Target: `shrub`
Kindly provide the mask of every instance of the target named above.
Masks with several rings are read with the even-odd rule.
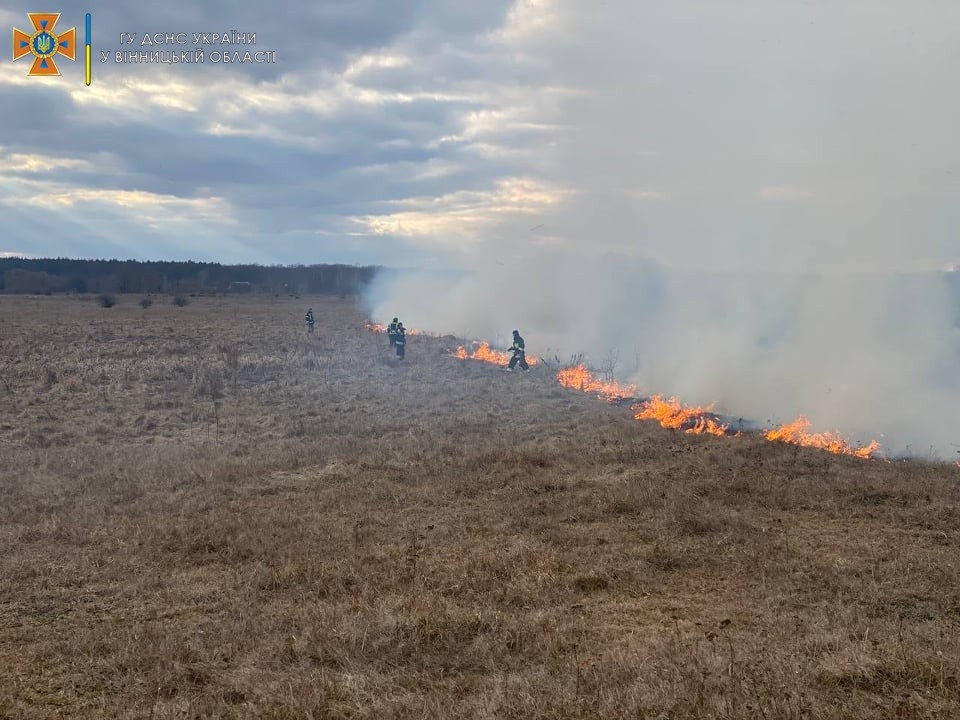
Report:
[[[147,298],[142,298],[139,303],[142,308],[146,309],[152,306],[153,302],[151,299]]]
[[[173,304],[178,307],[184,307],[188,305],[190,301],[185,297],[181,296],[177,296],[173,298]]]
[[[102,294],[98,296],[97,300],[100,306],[105,308],[109,308],[113,307],[116,303],[115,299],[112,295],[106,294]]]
[[[193,379],[193,386],[197,395],[217,399],[223,397],[223,393],[225,386],[225,379],[222,372],[218,369],[211,367],[204,363],[200,363],[194,370]]]

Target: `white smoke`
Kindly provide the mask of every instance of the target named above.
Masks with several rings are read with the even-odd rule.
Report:
[[[879,438],[887,453],[955,458],[960,436],[952,418],[960,399],[957,297],[943,268],[951,258],[960,154],[954,130],[960,123],[960,96],[945,94],[953,45],[947,27],[960,26],[960,6],[939,6],[938,13],[922,13],[900,4],[811,2],[793,6],[750,0],[732,4],[697,0],[624,1],[554,10],[563,27],[552,41],[533,48],[549,60],[544,84],[576,87],[556,120],[569,130],[547,151],[551,181],[577,190],[572,200],[537,219],[555,242],[547,252],[521,232],[508,243],[490,240],[464,268],[466,275],[439,279],[408,272],[380,282],[370,305],[377,318],[400,314],[407,325],[507,344],[511,329],[521,329],[533,354],[587,354],[596,364],[616,354],[620,378],[636,382],[641,391],[675,394],[690,404],[717,403],[718,410],[774,425],[805,413],[817,430],[837,430],[857,443]]]

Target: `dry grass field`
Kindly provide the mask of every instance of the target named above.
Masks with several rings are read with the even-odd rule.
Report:
[[[161,296],[147,309],[127,295],[109,310],[84,297],[5,297],[0,306],[0,718],[444,718],[960,718],[960,469],[920,462],[865,461],[748,437],[692,436],[633,419],[629,410],[558,386],[549,367],[518,375],[450,356],[455,340],[411,337],[406,361],[398,366],[351,299],[199,297],[180,308]],[[307,337],[301,319],[308,303],[317,314],[318,335]]]

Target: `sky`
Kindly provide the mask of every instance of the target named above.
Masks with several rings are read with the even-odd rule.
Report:
[[[76,26],[82,40],[85,11],[93,14],[93,84],[85,87],[83,62],[60,61],[61,78],[27,77],[29,59],[0,64],[0,254],[296,264],[342,262],[410,269],[383,277],[366,299],[373,317],[403,316],[408,326],[505,343],[518,326],[535,352],[620,357],[621,375],[650,392],[677,393],[692,404],[715,402],[725,412],[787,421],[802,411],[819,427],[953,458],[960,441],[952,436],[960,389],[954,371],[960,350],[954,297],[941,279],[928,274],[957,265],[960,212],[960,93],[953,91],[960,68],[960,5],[953,0],[810,0],[774,3],[767,0],[404,0],[325,0],[291,9],[283,3],[169,1],[124,7],[95,0],[62,16],[57,32]],[[114,61],[116,52],[192,51],[194,33],[256,33],[255,46],[204,45],[205,63],[147,64]],[[275,63],[214,63],[211,51],[275,52]],[[7,3],[0,11],[0,25],[28,29],[31,6]],[[142,37],[186,33],[186,46],[143,45]]]
[[[62,14],[55,31],[78,27],[78,42],[84,43],[84,12],[92,13],[92,85],[85,86],[82,46],[76,63],[59,58],[60,78],[28,77],[31,56],[13,63],[8,47],[0,67],[0,189],[0,252],[48,256],[188,259],[272,263],[356,262],[401,265],[442,265],[464,245],[481,242],[485,228],[497,224],[526,229],[537,211],[557,201],[559,193],[542,169],[541,153],[549,143],[551,111],[563,89],[525,48],[556,11],[542,0],[473,2],[466,0],[328,0],[310,5],[172,1],[139,6],[93,1]],[[257,33],[255,46],[207,44],[204,64],[116,63],[116,51],[193,50],[193,33],[231,33]],[[216,64],[209,57],[215,50],[275,51],[275,63]],[[0,25],[28,30],[31,5],[4,3]],[[143,34],[186,33],[187,45],[142,46]],[[120,40],[123,33],[138,35],[133,45]]]
[[[960,24],[960,6],[945,0],[928,0],[908,7],[897,0],[773,3],[762,0],[615,0],[601,4],[558,0],[324,0],[307,9],[257,3],[195,3],[182,0],[126,7],[95,0],[62,15],[57,32],[76,26],[82,43],[85,11],[92,13],[93,79],[85,87],[83,60],[60,60],[61,78],[27,77],[30,59],[0,61],[0,238],[0,252],[91,257],[169,258],[271,263],[350,262],[419,266],[468,265],[490,255],[526,256],[544,249],[639,254],[675,265],[732,269],[783,267],[787,263],[829,268],[932,269],[953,264],[960,178],[955,174],[960,97],[951,91],[959,53],[951,32]],[[116,51],[193,50],[193,33],[257,33],[255,46],[207,44],[204,64],[116,63]],[[275,51],[275,63],[221,64],[208,57],[217,49]],[[5,5],[0,25],[29,29],[28,6]],[[142,45],[143,34],[185,33],[187,45]]]
[[[467,265],[491,255],[521,257],[545,248],[646,256],[674,265],[737,269],[816,264],[824,268],[939,269],[956,261],[953,234],[957,222],[959,94],[951,92],[959,51],[951,33],[960,25],[960,6],[944,0],[929,0],[909,8],[897,0],[777,3],[754,0],[615,0],[603,4],[556,0],[325,0],[305,9],[276,4],[171,1],[124,7],[96,0],[61,15],[57,32],[76,26],[82,43],[85,11],[92,14],[94,68],[91,87],[85,87],[82,51],[75,63],[60,59],[61,78],[27,77],[30,58],[0,61],[0,184],[0,252],[91,257],[161,258],[276,263],[349,262],[426,266]],[[193,34],[234,31],[256,33],[256,46],[207,45],[204,64],[117,64],[115,52],[193,49]],[[211,50],[275,51],[276,63],[217,64],[209,60]],[[4,4],[0,25],[29,29],[30,4]],[[142,36],[185,32],[188,45],[142,45]],[[120,41],[123,32],[137,35],[133,45]]]

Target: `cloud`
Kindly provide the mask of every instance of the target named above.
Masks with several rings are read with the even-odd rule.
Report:
[[[559,23],[558,0],[518,0],[509,10],[505,23],[490,35],[491,40],[508,44],[527,39],[536,38],[556,27]]]
[[[385,70],[408,67],[413,64],[411,58],[404,55],[394,54],[368,53],[361,55],[350,63],[343,72],[344,79],[349,80],[361,77],[373,70]]]
[[[6,152],[0,146],[0,162],[8,174],[20,173],[35,174],[66,170],[79,170],[92,171],[97,167],[93,162],[89,160],[38,154]]]
[[[9,190],[7,207],[17,198],[19,212],[0,216],[0,231],[7,237],[30,237],[41,254],[100,255],[146,226],[156,229],[186,224],[221,247],[243,254],[218,258],[226,262],[266,258],[276,263],[315,260],[316,237],[341,239],[323,243],[330,262],[349,257],[371,262],[413,251],[408,234],[383,233],[383,226],[409,227],[412,219],[440,230],[453,222],[448,201],[423,204],[421,198],[449,198],[459,193],[498,196],[505,184],[536,175],[535,147],[555,129],[542,119],[538,77],[517,83],[515,75],[534,62],[506,62],[498,56],[521,40],[490,39],[518,21],[508,2],[476,3],[416,0],[399,8],[382,0],[326,3],[294,10],[214,3],[202,5],[176,1],[152,8],[92,4],[95,60],[91,87],[82,84],[82,63],[61,62],[62,78],[29,78],[24,62],[0,64],[0,103],[23,110],[0,117],[5,162],[0,167],[0,183]],[[194,34],[230,33],[256,32],[256,46],[205,46],[206,63],[116,63],[115,53],[193,49]],[[76,233],[71,240],[37,238],[26,219],[39,208],[68,223],[95,210],[112,218],[95,232]],[[211,65],[210,50],[275,50],[277,63]],[[159,256],[182,253],[183,244],[158,232],[149,251]],[[187,45],[142,44],[167,34],[181,34]],[[82,24],[82,15],[63,14],[58,29]],[[28,25],[26,15],[6,13],[2,19],[20,27]],[[373,245],[357,229],[380,227]],[[412,214],[397,226],[399,207]],[[236,243],[236,227],[244,228],[245,239]],[[445,239],[436,236],[431,247],[442,247]]]
[[[221,198],[214,197],[189,199],[136,191],[123,191],[103,189],[78,190],[50,183],[38,183],[32,187],[34,192],[17,200],[19,206],[33,207],[45,212],[56,212],[64,208],[98,213],[107,210],[128,210],[135,220],[149,227],[156,227],[162,224],[205,223],[223,223],[234,226],[237,222],[231,217],[229,206],[224,204]]]
[[[361,217],[356,220],[369,232],[382,235],[448,239],[453,238],[476,241],[481,239],[484,232],[505,222],[536,217],[547,207],[561,202],[568,191],[547,186],[532,179],[512,178],[499,182],[493,191],[461,191],[438,197],[409,198],[390,203],[401,208],[394,212]]]

